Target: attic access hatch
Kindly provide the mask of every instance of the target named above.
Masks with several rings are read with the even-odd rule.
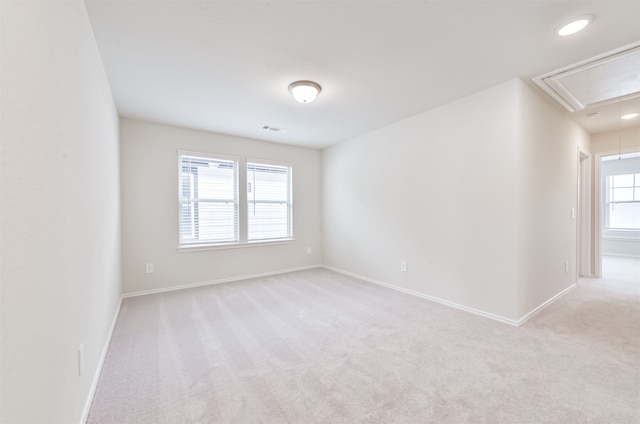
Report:
[[[621,100],[628,100],[633,98],[640,97],[640,41],[585,61],[533,78],[533,81],[553,98],[571,112],[575,112],[597,105],[603,105]]]

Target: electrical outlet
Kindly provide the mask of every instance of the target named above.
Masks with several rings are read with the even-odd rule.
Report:
[[[407,262],[403,260],[403,261],[400,262],[400,271],[403,272],[407,272]]]
[[[571,218],[574,219],[575,219],[575,208],[571,208]]]
[[[154,267],[153,263],[147,263],[145,267],[145,271],[148,275],[149,274],[154,272]]]
[[[568,273],[569,271],[569,262],[567,261],[565,261],[565,273]]]
[[[84,368],[84,343],[81,343],[79,347],[77,352],[78,370],[78,375],[82,375]]]
[[[308,255],[312,254],[312,249],[311,247],[307,247],[307,254],[310,254]]]

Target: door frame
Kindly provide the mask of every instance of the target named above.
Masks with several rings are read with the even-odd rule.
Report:
[[[615,151],[611,151],[597,152],[594,156],[593,200],[593,230],[594,252],[595,258],[593,270],[594,276],[600,278],[602,277],[602,233],[603,229],[602,214],[602,190],[601,167],[603,157],[629,153],[636,153],[640,152],[640,148],[632,148],[622,149]]]
[[[592,155],[588,152],[578,148],[577,191],[576,234],[576,281],[581,277],[594,277],[593,266],[592,231],[592,196],[591,183]]]

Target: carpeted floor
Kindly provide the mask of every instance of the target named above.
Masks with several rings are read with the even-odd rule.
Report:
[[[640,423],[640,282],[632,267],[631,275],[581,281],[578,287],[518,328],[321,269],[125,299],[91,408],[88,423],[507,423]]]

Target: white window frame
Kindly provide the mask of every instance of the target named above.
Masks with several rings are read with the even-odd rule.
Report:
[[[207,152],[183,150],[177,150],[178,187],[177,224],[177,252],[189,252],[209,250],[240,248],[293,243],[295,240],[294,236],[293,209],[293,163],[253,158],[245,158]],[[237,221],[236,234],[238,240],[231,242],[215,242],[181,243],[180,226],[180,210],[182,202],[181,194],[182,168],[182,156],[201,157],[205,159],[235,161],[235,200]],[[247,187],[248,163],[252,163],[285,167],[289,167],[289,200],[288,204],[289,210],[289,229],[290,237],[283,238],[248,240],[248,208]]]
[[[240,204],[239,193],[239,177],[240,161],[238,157],[200,152],[179,150],[177,155],[178,175],[178,215],[177,219],[178,229],[178,250],[190,250],[206,248],[220,247],[237,245],[240,241],[240,213],[239,208]],[[181,226],[180,224],[181,210],[184,200],[182,193],[183,186],[182,185],[183,174],[182,169],[182,158],[185,156],[200,158],[207,160],[216,160],[234,162],[234,179],[233,184],[234,198],[230,200],[234,201],[234,239],[221,241],[205,241],[183,242],[181,238]]]
[[[245,193],[247,193],[246,210],[247,219],[244,222],[246,223],[247,243],[261,243],[277,241],[289,241],[294,239],[293,218],[293,164],[288,162],[283,162],[254,158],[247,158],[245,165],[245,176],[247,179],[245,186]],[[248,188],[250,183],[253,183],[248,180],[249,168],[249,164],[288,168],[288,185],[287,190],[288,194],[287,205],[287,227],[288,236],[277,238],[261,238],[249,239],[249,219],[248,215],[249,211],[249,204],[251,200],[248,195]]]
[[[640,204],[640,198],[636,199],[636,187],[640,187],[640,182],[637,177],[638,173],[632,172],[628,172],[624,173],[608,174],[604,179],[604,191],[605,195],[604,210],[604,226],[603,230],[606,232],[638,232],[640,229],[612,227],[610,225],[610,219],[611,208],[618,204],[624,203],[629,204],[629,203]],[[633,200],[619,201],[610,198],[610,194],[612,188],[609,184],[610,179],[622,175],[631,175],[633,184],[632,186],[624,187],[613,187],[613,189],[618,188],[631,188]]]

